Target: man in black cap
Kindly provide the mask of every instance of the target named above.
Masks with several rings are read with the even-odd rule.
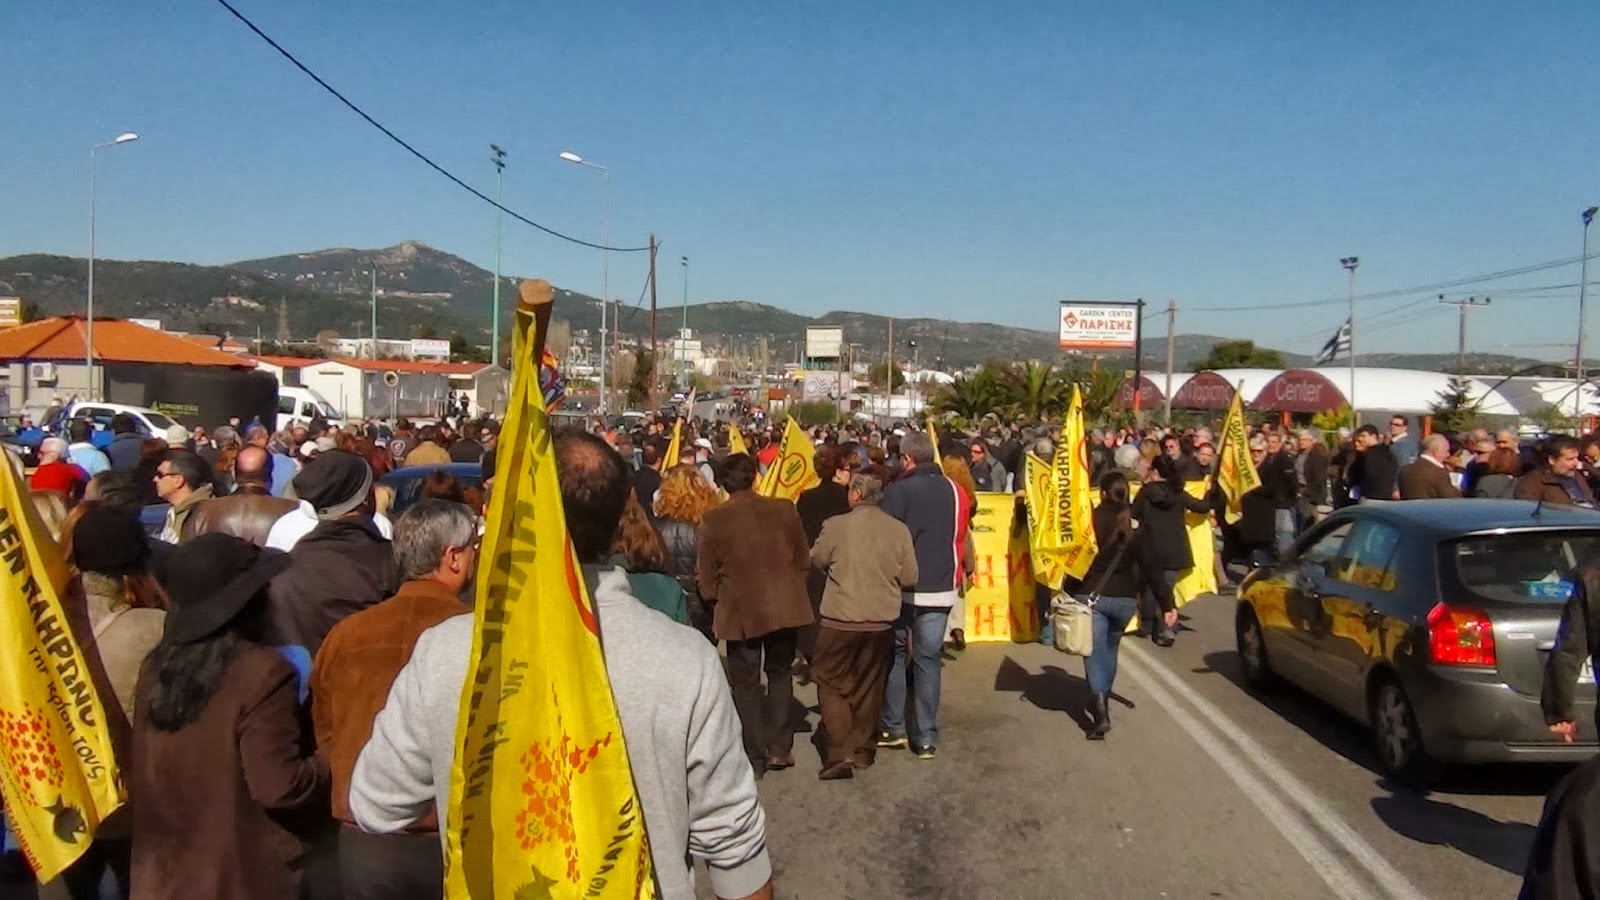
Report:
[[[320,453],[308,463],[292,483],[297,496],[312,508],[319,523],[295,544],[290,554],[293,566],[273,582],[270,594],[270,643],[295,649],[294,654],[307,670],[328,631],[346,616],[389,597],[400,584],[390,542],[381,535],[373,521],[373,471],[363,458],[347,451],[334,450]]]

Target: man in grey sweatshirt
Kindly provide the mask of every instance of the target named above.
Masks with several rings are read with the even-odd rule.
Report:
[[[631,594],[624,570],[603,564],[631,488],[625,462],[602,439],[572,429],[557,434],[555,448],[569,530],[593,598],[603,637],[603,653],[648,834],[661,897],[671,900],[696,897],[690,857],[707,862],[711,888],[719,899],[772,897],[772,868],[765,844],[765,818],[718,653],[700,634],[643,605]],[[443,825],[448,808],[460,697],[467,676],[473,631],[471,614],[449,619],[422,634],[409,661],[395,681],[352,774],[349,805],[358,826],[372,834],[403,830],[436,803]]]

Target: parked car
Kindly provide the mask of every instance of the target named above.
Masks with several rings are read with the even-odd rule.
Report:
[[[1261,689],[1280,679],[1310,693],[1371,728],[1379,764],[1389,775],[1425,777],[1433,762],[1580,761],[1600,749],[1592,734],[1570,745],[1549,734],[1539,702],[1544,669],[1575,568],[1600,557],[1600,512],[1521,501],[1467,499],[1364,503],[1338,511],[1303,535],[1277,564],[1252,571],[1240,587],[1236,615],[1237,646],[1247,684]],[[1594,720],[1594,676],[1587,665],[1580,679],[1578,721]]]
[[[436,465],[420,465],[398,468],[384,476],[379,483],[392,487],[396,493],[388,513],[390,520],[395,520],[408,508],[418,502],[423,483],[432,472],[442,470],[455,478],[464,487],[482,487],[482,466],[478,463],[448,463]]]

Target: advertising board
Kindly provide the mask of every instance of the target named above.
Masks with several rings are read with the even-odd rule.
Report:
[[[448,359],[450,355],[450,341],[441,339],[414,339],[410,341],[412,359],[421,358]]]
[[[840,357],[843,343],[843,328],[832,326],[811,326],[806,328],[805,347],[805,357],[815,359],[836,359]]]
[[[1066,349],[1133,349],[1137,340],[1139,321],[1139,306],[1133,303],[1061,301],[1059,313],[1059,347]]]

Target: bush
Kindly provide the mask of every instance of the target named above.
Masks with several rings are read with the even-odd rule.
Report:
[[[802,427],[811,427],[836,424],[840,417],[840,411],[835,401],[819,400],[817,401],[801,401],[794,403],[790,409],[790,413]]]

